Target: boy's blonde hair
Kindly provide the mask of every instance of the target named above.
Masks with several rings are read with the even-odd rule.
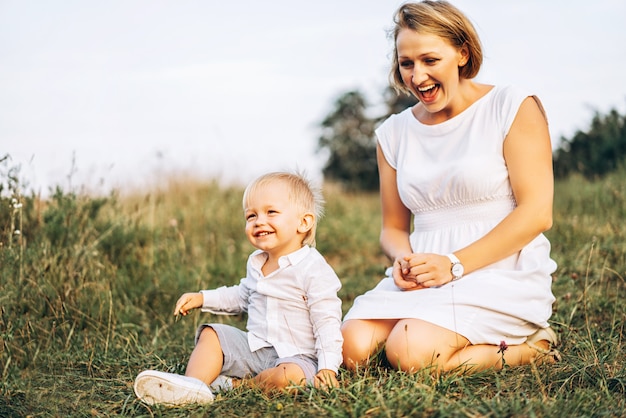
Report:
[[[276,182],[281,182],[285,184],[289,194],[289,200],[303,213],[310,213],[314,216],[312,228],[307,233],[301,244],[315,247],[315,239],[317,223],[323,215],[324,200],[320,189],[312,185],[310,181],[305,178],[305,176],[297,173],[281,172],[272,172],[261,176],[249,184],[244,192],[243,199],[243,206],[245,211],[249,196],[254,192],[266,185]]]
[[[475,78],[481,67],[483,59],[483,53],[480,39],[470,20],[457,8],[446,1],[435,1],[425,0],[417,3],[406,3],[399,7],[394,18],[394,26],[390,33],[393,38],[394,46],[390,76],[391,85],[398,92],[411,93],[402,80],[397,55],[397,48],[396,43],[399,32],[403,29],[409,29],[419,32],[439,36],[456,48],[467,47],[469,53],[467,63],[458,69],[461,78],[470,79]]]

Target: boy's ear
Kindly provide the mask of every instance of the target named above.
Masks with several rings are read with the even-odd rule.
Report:
[[[307,231],[311,230],[314,224],[315,218],[313,214],[311,213],[306,213],[301,217],[301,222],[298,228],[298,232],[303,234],[309,232]]]

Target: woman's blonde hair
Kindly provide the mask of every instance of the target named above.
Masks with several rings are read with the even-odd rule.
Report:
[[[466,46],[469,54],[467,63],[459,69],[459,76],[468,79],[474,78],[478,73],[482,64],[483,58],[482,46],[478,35],[470,20],[456,7],[446,1],[437,1],[425,0],[417,3],[408,3],[401,6],[394,15],[394,26],[390,32],[394,42],[390,80],[391,86],[398,92],[411,93],[402,80],[397,54],[397,39],[399,32],[403,29],[409,29],[438,36],[449,42],[452,46],[459,48]]]
[[[248,185],[244,192],[243,199],[243,203],[244,211],[247,205],[249,196],[264,186],[276,182],[284,183],[289,195],[290,202],[295,205],[303,213],[310,213],[314,216],[312,228],[307,233],[302,244],[315,247],[315,239],[317,224],[323,215],[324,200],[320,189],[313,186],[311,182],[303,175],[295,173],[283,172],[272,172],[261,176]]]

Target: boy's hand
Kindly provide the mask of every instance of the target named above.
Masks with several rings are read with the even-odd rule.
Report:
[[[327,389],[333,387],[338,387],[339,385],[338,381],[336,377],[336,373],[334,371],[327,369],[322,369],[316,374],[315,379],[315,387],[320,388]]]
[[[180,314],[186,316],[191,310],[202,307],[203,301],[203,295],[199,292],[194,293],[186,293],[181,296],[178,300],[175,307],[174,314],[176,316]]]

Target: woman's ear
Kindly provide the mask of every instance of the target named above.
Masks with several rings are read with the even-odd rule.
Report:
[[[301,217],[301,221],[300,224],[298,228],[298,232],[303,234],[309,232],[313,227],[315,220],[315,216],[311,213],[306,213]]]
[[[469,49],[465,43],[459,50],[459,59],[458,66],[461,67],[465,66],[468,62],[470,57],[469,50]]]

